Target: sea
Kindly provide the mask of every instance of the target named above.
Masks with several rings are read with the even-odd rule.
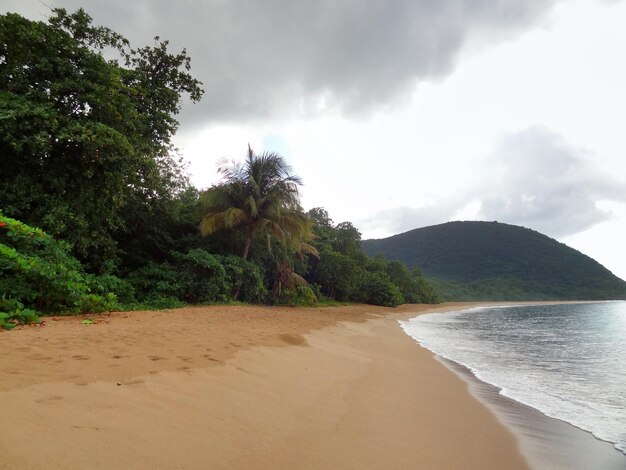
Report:
[[[567,423],[591,434],[596,439],[610,443],[616,450],[605,463],[605,468],[626,468],[626,367],[626,301],[608,301],[604,302],[483,307],[445,313],[424,314],[410,320],[400,322],[405,332],[422,345],[444,359],[469,370],[476,378],[493,386],[505,397],[538,411],[543,415]],[[599,459],[596,468],[604,467]]]

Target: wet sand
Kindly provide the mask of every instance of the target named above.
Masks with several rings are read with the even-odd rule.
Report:
[[[161,312],[114,313],[110,316],[94,316],[95,324],[85,325],[82,317],[47,318],[45,327],[22,327],[0,335],[0,469],[223,468],[355,468],[527,469],[514,435],[478,400],[469,393],[467,384],[406,335],[396,321],[421,311],[449,309],[455,306],[441,305],[434,307],[421,305],[390,309],[365,306],[302,309],[254,307],[200,307]]]
[[[502,422],[515,432],[522,451],[532,468],[547,470],[565,469],[572,470],[601,469],[606,470],[622,470],[626,468],[626,456],[620,452],[610,443],[597,439],[590,433],[560,420],[551,418],[533,408],[511,399],[501,394],[499,389],[476,378],[470,370],[461,365],[442,358],[438,359],[469,383],[471,393],[487,405]]]

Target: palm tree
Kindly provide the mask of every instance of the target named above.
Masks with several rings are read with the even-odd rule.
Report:
[[[282,156],[275,153],[263,153],[257,156],[248,145],[248,154],[244,164],[226,161],[221,162],[218,171],[223,177],[222,182],[206,191],[201,195],[201,203],[205,211],[200,227],[201,233],[206,236],[220,230],[246,226],[247,232],[242,255],[243,259],[247,259],[254,234],[263,233],[267,235],[269,244],[271,235],[276,236],[283,244],[287,244],[297,253],[316,253],[315,249],[307,243],[313,238],[312,223],[300,208],[298,187],[302,182],[298,176],[291,174],[291,169]]]

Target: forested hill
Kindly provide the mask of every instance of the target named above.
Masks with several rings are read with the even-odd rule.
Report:
[[[542,299],[626,299],[626,283],[596,261],[572,248],[540,233],[523,227],[494,222],[466,222],[448,223],[416,229],[384,239],[363,240],[362,249],[369,255],[383,254],[388,259],[404,261],[409,267],[419,267],[427,278],[431,278],[443,297],[454,300],[487,299],[505,300]]]

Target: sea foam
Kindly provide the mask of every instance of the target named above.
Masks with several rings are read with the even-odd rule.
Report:
[[[434,353],[467,367],[480,379],[501,389],[501,394],[538,410],[548,416],[568,422],[593,434],[596,438],[610,442],[626,455],[626,302],[601,302],[597,303],[563,304],[480,308],[442,314],[424,314],[408,321],[400,322],[405,332]]]

